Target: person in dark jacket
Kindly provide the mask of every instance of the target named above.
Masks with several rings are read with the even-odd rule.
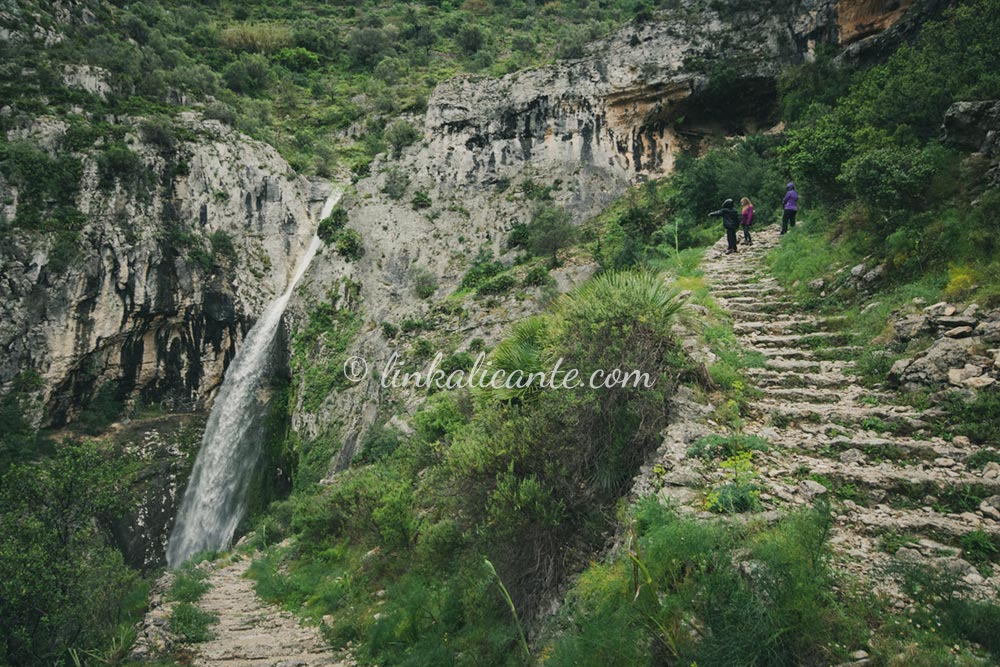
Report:
[[[737,253],[737,237],[736,232],[740,224],[740,214],[734,207],[732,199],[726,199],[723,204],[720,210],[709,213],[709,217],[722,217],[723,225],[727,235],[728,248],[725,254]]]
[[[780,234],[785,234],[789,228],[794,228],[798,205],[799,196],[792,181],[786,185],[786,192],[783,201],[783,213],[781,230]]]
[[[752,203],[747,196],[741,199],[741,224],[744,238],[743,240],[746,245],[752,245],[752,239],[750,233],[750,228],[753,222],[754,216],[754,208]]]

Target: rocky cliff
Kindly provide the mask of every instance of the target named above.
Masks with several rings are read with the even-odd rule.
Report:
[[[769,126],[780,69],[812,57],[818,43],[853,44],[855,58],[902,35],[886,32],[917,11],[922,17],[939,9],[937,3],[886,5],[812,0],[765,8],[746,4],[704,7],[700,3],[682,2],[655,21],[631,24],[587,48],[584,57],[497,78],[455,78],[436,87],[423,118],[411,118],[423,138],[397,156],[378,159],[345,199],[350,227],[360,232],[366,254],[356,261],[344,261],[330,249],[314,263],[297,309],[300,316],[323,303],[361,311],[364,323],[351,348],[379,369],[394,350],[414,361],[413,346],[431,342],[442,354],[467,350],[474,339],[495,342],[507,323],[537,310],[542,291],[534,287],[487,299],[454,293],[473,257],[485,246],[510,266],[516,258],[504,245],[511,226],[530,220],[541,192],[580,221],[590,218],[635,183],[667,174],[680,150],[698,150],[705,140]],[[386,393],[371,376],[359,386],[341,388],[306,404],[300,396],[312,390],[301,379],[294,423],[305,438],[329,437],[344,442],[336,465],[347,465],[366,429],[391,404],[412,407],[419,399],[409,392]],[[429,271],[438,281],[436,294],[426,301],[414,297],[415,274]],[[387,339],[382,322],[391,330],[406,320],[424,323],[429,333]],[[564,289],[596,269],[584,261],[555,274]],[[339,353],[320,342],[304,352],[310,366],[327,364]]]
[[[134,158],[129,170],[111,179],[102,170],[102,146],[76,151],[83,171],[76,203],[82,222],[78,230],[47,235],[18,227],[8,230],[0,260],[0,343],[5,351],[0,366],[0,378],[8,388],[17,375],[29,371],[39,374],[36,421],[59,424],[72,419],[106,386],[118,402],[159,402],[169,409],[190,409],[203,405],[217,387],[239,341],[265,303],[284,287],[295,260],[314,231],[318,212],[329,187],[297,176],[272,148],[192,113],[184,115],[179,125],[189,139],[166,148],[144,141],[137,118],[120,120],[128,129],[124,141]],[[59,119],[41,117],[8,133],[8,142],[30,142],[56,153],[69,127]],[[1,213],[6,220],[17,220],[23,185],[0,180],[6,203]]]

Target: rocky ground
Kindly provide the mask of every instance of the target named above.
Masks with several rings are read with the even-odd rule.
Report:
[[[831,540],[841,569],[870,582],[890,596],[898,595],[886,568],[895,560],[917,560],[943,567],[983,594],[994,594],[1000,578],[996,566],[974,567],[956,546],[963,535],[978,529],[990,534],[1000,533],[1000,469],[993,463],[980,470],[967,468],[966,461],[977,449],[963,436],[946,439],[933,435],[925,415],[902,401],[902,394],[889,387],[866,388],[852,369],[859,349],[851,344],[840,320],[803,311],[769,274],[765,255],[781,241],[776,227],[759,230],[752,246],[741,245],[737,255],[724,256],[724,241],[708,250],[702,266],[714,300],[728,312],[741,347],[756,362],[748,369],[750,414],[742,420],[742,434],[763,437],[772,447],[752,455],[765,519],[774,520],[792,508],[808,504],[821,494],[829,497],[835,517]],[[634,496],[654,492],[685,510],[705,515],[706,491],[725,480],[717,462],[687,457],[688,447],[702,436],[732,434],[732,423],[722,423],[718,412],[682,391],[675,404],[676,414],[655,460],[645,467],[633,490]],[[976,499],[957,498],[959,490],[973,488]]]
[[[195,605],[201,609],[218,617],[219,621],[210,628],[214,637],[205,643],[183,645],[170,635],[168,621],[173,604],[165,601],[162,595],[154,593],[133,657],[142,659],[169,652],[184,658],[183,662],[199,667],[346,667],[355,664],[342,656],[335,655],[317,627],[303,624],[293,614],[261,600],[253,590],[253,581],[245,576],[252,559],[243,555],[237,559],[222,558],[217,561],[200,565],[209,571],[207,582],[211,587]],[[169,572],[157,587],[163,590],[168,589],[171,576]]]

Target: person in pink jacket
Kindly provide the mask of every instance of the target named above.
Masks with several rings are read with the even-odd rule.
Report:
[[[741,227],[743,231],[743,242],[747,245],[752,245],[752,239],[750,233],[750,226],[752,225],[754,216],[754,208],[752,202],[746,197],[741,198],[741,212],[740,216],[741,222]]]

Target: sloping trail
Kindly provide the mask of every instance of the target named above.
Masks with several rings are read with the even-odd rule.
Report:
[[[920,539],[905,552],[914,558],[946,558],[967,584],[988,588],[996,576],[987,581],[953,549],[945,549],[941,541],[955,544],[961,536],[976,529],[1000,534],[1000,521],[977,507],[956,508],[954,502],[941,502],[960,484],[982,485],[991,494],[1000,494],[1000,480],[985,478],[965,466],[965,460],[976,450],[966,442],[961,446],[930,434],[920,415],[889,388],[866,388],[852,371],[859,348],[851,345],[839,319],[804,312],[770,274],[765,256],[781,242],[776,227],[756,231],[753,246],[740,245],[737,254],[725,256],[725,240],[707,250],[701,266],[713,297],[732,317],[733,329],[743,349],[764,364],[746,371],[757,392],[742,426],[744,434],[761,436],[773,446],[769,452],[754,454],[754,464],[760,469],[765,515],[772,519],[825,493],[829,496],[835,517],[831,541],[842,569],[879,580],[879,568],[891,559],[881,542],[892,534]],[[685,423],[671,427],[655,461],[644,468],[644,480],[633,489],[636,494],[656,492],[691,511],[703,513],[705,487],[720,480],[717,463],[705,465],[686,458],[686,448],[702,434],[727,434],[725,427],[712,423],[708,412],[674,416]],[[829,489],[808,478],[823,479]]]
[[[193,664],[197,667],[293,667],[346,666],[353,663],[338,660],[316,626],[302,625],[294,615],[262,600],[255,593],[252,580],[244,576],[251,562],[251,558],[243,557],[237,562],[227,564],[212,570],[207,580],[211,587],[196,604],[200,608],[217,616],[220,621],[212,627],[213,639],[193,647],[195,654]]]
[[[259,598],[254,590],[254,581],[245,576],[253,558],[245,554],[234,562],[227,557],[221,558],[206,568],[208,572],[207,582],[212,586],[194,605],[218,617],[218,622],[210,627],[214,638],[202,643],[190,644],[176,643],[171,646],[175,654],[190,657],[183,662],[200,667],[352,667],[355,663],[342,655],[335,654],[316,626],[303,624],[295,615]],[[145,628],[162,627],[163,622],[156,620],[169,618],[171,602],[160,606],[154,606],[146,616]]]

